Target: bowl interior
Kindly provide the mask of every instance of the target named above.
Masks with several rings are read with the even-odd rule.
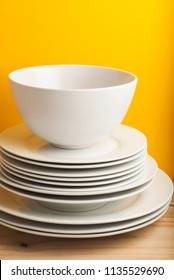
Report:
[[[127,84],[132,82],[137,79],[133,74],[123,71],[111,68],[95,66],[79,65],[55,65],[51,66],[39,66],[21,69],[14,71],[9,75],[9,79],[19,84],[25,85],[25,86],[50,89],[58,89],[62,90],[71,89],[82,89],[101,88],[112,87]]]

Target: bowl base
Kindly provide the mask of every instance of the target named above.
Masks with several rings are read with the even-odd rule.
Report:
[[[93,145],[95,144],[93,144],[82,146],[73,146],[59,145],[51,143],[50,144],[50,145],[56,148],[58,148],[68,150],[76,150],[85,149],[91,147]]]

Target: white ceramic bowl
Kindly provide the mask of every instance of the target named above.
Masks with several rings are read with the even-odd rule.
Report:
[[[87,147],[95,143],[111,133],[122,121],[129,107],[132,100],[137,82],[137,77],[130,73],[112,68],[94,66],[80,65],[54,65],[52,66],[39,66],[21,69],[14,71],[9,74],[9,80],[13,95],[20,114],[26,124],[34,134],[54,145],[62,148],[75,149]]]

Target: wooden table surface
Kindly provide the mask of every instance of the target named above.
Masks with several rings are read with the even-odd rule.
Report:
[[[129,259],[127,260],[136,259],[163,259],[174,260],[174,198],[167,212],[160,220],[149,226],[129,233],[115,236],[91,239],[63,239],[37,236],[20,232],[1,226],[0,227],[0,260],[8,260],[12,259],[16,260],[29,259],[86,259],[105,259],[110,260]]]

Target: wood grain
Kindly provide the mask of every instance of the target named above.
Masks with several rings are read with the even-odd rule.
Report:
[[[0,260],[19,259],[19,260],[26,259],[83,259],[111,259],[118,260],[129,259],[127,260],[136,259],[163,259],[174,260],[174,198],[167,212],[159,221],[158,221],[148,227],[124,234],[115,236],[91,239],[66,239],[43,237],[28,234],[9,229],[3,226],[0,226]]]

